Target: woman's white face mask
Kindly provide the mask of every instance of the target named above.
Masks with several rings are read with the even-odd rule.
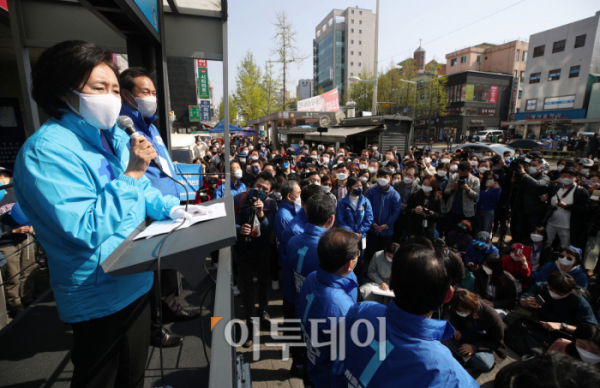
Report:
[[[112,93],[104,94],[86,94],[71,90],[75,95],[79,96],[79,110],[76,110],[68,101],[67,104],[72,111],[77,114],[94,127],[100,129],[110,129],[115,125],[121,109],[121,100]]]

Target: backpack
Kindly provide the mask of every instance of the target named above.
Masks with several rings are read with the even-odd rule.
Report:
[[[521,356],[526,355],[532,355],[536,357],[542,357],[557,338],[555,334],[543,328],[542,324],[537,321],[533,318],[525,315],[517,314],[519,317],[510,326],[510,330],[505,331],[504,336],[505,344]]]

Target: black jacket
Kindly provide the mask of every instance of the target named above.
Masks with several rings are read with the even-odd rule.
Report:
[[[518,294],[516,281],[512,275],[505,271],[504,270],[505,283],[503,286],[499,281],[497,285],[496,283],[495,296],[493,300],[494,308],[510,310],[514,310],[516,308],[518,300]],[[483,269],[483,266],[480,266],[475,275],[474,289],[473,292],[479,295],[483,298],[485,298],[488,276]]]
[[[423,236],[433,240],[435,233],[435,226],[438,219],[441,215],[441,199],[435,199],[432,194],[428,199],[421,190],[411,195],[408,201],[406,211],[408,215],[408,222],[407,229],[409,235],[414,235]],[[417,206],[423,206],[421,207],[426,208],[430,211],[424,215],[416,214],[414,210]],[[424,221],[427,220],[427,226],[424,228]]]
[[[568,205],[565,209],[571,212],[569,229],[570,229],[571,244],[576,247],[583,248],[586,240],[586,227],[591,215],[589,211],[589,191],[581,186],[574,186],[573,205]],[[549,202],[551,197],[555,195],[558,191],[558,188],[552,191],[549,195]]]
[[[521,193],[521,198],[524,214],[534,214],[545,215],[546,207],[545,203],[541,201],[541,196],[547,193],[550,180],[548,176],[543,173],[538,173],[536,176],[524,175],[522,180],[520,189]]]
[[[451,279],[451,285],[455,287],[464,281],[465,277],[465,271],[464,264],[462,258],[459,254],[449,250],[448,254],[449,264]]]
[[[478,318],[474,319],[470,316],[464,318],[459,316],[454,312],[450,312],[450,322],[455,329],[461,332],[463,339],[467,333],[475,340],[470,345],[474,347],[474,352],[493,352],[497,362],[499,363],[507,357],[507,350],[504,341],[504,328],[502,320],[494,308],[480,301],[479,304],[479,310],[477,313]]]

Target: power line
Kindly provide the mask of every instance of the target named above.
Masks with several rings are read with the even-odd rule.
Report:
[[[425,45],[433,42],[443,38],[477,23],[493,16],[497,14],[515,6],[525,1],[526,0],[522,0],[493,13],[455,30],[438,37],[425,43]],[[412,50],[410,49],[405,51],[378,61],[378,64],[385,61],[403,54],[408,53]]]

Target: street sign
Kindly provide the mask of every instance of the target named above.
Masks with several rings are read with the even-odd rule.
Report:
[[[404,113],[412,113],[412,109],[410,108],[405,108],[404,111]]]
[[[211,117],[210,110],[210,101],[208,100],[201,100],[200,110],[201,112],[201,120],[204,121],[210,121]]]
[[[210,98],[209,85],[208,75],[207,70],[207,60],[197,60],[198,78],[198,84],[199,98],[203,99],[204,98],[206,99]]]
[[[189,121],[192,122],[199,122],[200,120],[200,107],[196,105],[190,105],[188,106],[189,112]]]

